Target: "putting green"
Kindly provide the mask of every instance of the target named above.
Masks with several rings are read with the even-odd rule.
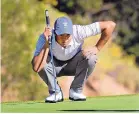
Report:
[[[64,113],[71,112],[69,113],[76,112],[103,112],[107,111],[111,112],[130,111],[135,111],[133,112],[139,111],[139,94],[135,94],[133,95],[129,95],[113,96],[109,96],[91,97],[86,99],[88,100],[84,101],[76,101],[76,102],[68,100],[64,100],[64,102],[54,103],[45,103],[42,101],[36,101],[18,102],[6,102],[1,104],[1,111],[4,112],[18,112],[22,113],[29,112],[35,113],[36,112],[40,112],[38,113],[45,112],[45,113],[52,112],[54,113],[59,112]]]

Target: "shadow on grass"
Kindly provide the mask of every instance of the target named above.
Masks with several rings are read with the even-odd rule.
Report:
[[[72,112],[139,112],[139,110],[57,110],[59,111]]]

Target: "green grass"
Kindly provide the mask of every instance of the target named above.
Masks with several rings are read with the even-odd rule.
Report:
[[[38,113],[45,112],[55,112],[66,113],[71,112],[69,113],[76,112],[101,112],[108,111],[112,112],[123,111],[135,111],[139,110],[139,94],[133,94],[135,95],[131,95],[113,96],[107,96],[95,97],[87,98],[87,101],[78,101],[74,102],[69,100],[64,100],[64,102],[54,103],[45,103],[42,101],[38,101],[14,102],[6,102],[1,104],[1,111],[4,112],[21,112],[19,113],[26,112],[40,112]]]

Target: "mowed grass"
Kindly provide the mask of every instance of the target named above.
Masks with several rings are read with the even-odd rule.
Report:
[[[4,112],[18,112],[22,113],[29,112],[35,113],[36,112],[42,113],[41,112],[49,113],[50,112],[56,113],[57,112],[66,113],[71,112],[69,113],[76,112],[103,112],[108,111],[112,112],[127,111],[139,111],[139,94],[133,94],[135,95],[130,95],[112,96],[104,96],[87,98],[87,100],[85,101],[76,101],[76,102],[68,100],[68,99],[63,101],[65,102],[53,103],[44,103],[44,101],[38,101],[14,102],[6,102],[1,104],[1,111]]]

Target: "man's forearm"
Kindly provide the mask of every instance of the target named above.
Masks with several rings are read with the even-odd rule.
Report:
[[[38,72],[43,68],[46,63],[46,62],[48,55],[49,49],[49,45],[50,44],[46,43],[38,56],[34,57],[32,62],[34,71],[37,72]]]
[[[96,45],[96,48],[97,46],[98,50],[101,50],[103,47],[108,41],[110,37],[110,35],[106,35],[108,34],[106,32],[102,32],[101,36],[99,40]]]
[[[101,36],[99,40],[96,45],[96,47],[99,49],[97,50],[101,50],[103,47],[108,41],[112,36],[112,34],[116,25],[114,22],[108,22],[108,25],[105,26],[105,28],[103,28]],[[100,22],[100,24],[101,24],[101,23]]]

